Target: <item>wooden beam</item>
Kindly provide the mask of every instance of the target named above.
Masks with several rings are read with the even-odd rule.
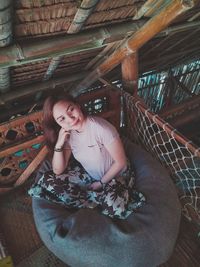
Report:
[[[165,28],[179,15],[194,7],[194,2],[192,1],[173,0],[158,14],[150,20],[134,34],[127,40],[124,43],[120,48],[116,51],[96,69],[89,74],[77,87],[72,93],[76,95],[80,94],[82,90],[84,90],[87,88],[100,77],[104,75],[118,65],[125,57],[134,53],[143,45],[159,32]]]
[[[85,22],[88,18],[96,6],[99,1],[100,0],[83,0],[81,3],[80,7],[78,8],[77,13],[76,13],[74,18],[67,32],[68,33],[76,33],[80,31],[83,26]]]
[[[62,85],[63,86],[71,82],[75,81],[80,80],[88,74],[88,72],[83,72],[78,74],[77,74],[69,76],[70,77],[59,78],[47,81],[48,82],[39,83],[35,83],[31,85],[21,87],[16,90],[12,92],[8,92],[1,95],[1,99],[0,106],[5,104],[10,101],[16,100],[18,98],[34,94],[37,92],[39,92],[47,90],[54,90]]]
[[[1,48],[0,53],[0,67],[4,67],[15,66],[31,62],[33,62],[59,56],[76,54],[81,51],[85,51],[96,48],[105,47],[107,43],[118,41],[123,39],[128,33],[132,33],[137,31],[138,27],[141,27],[146,22],[142,21],[137,22],[125,22],[120,24],[116,24],[111,26],[103,27],[96,29],[91,29],[77,34],[64,36],[56,36],[52,38],[48,38],[40,40],[25,41],[22,43],[17,43],[8,47]]]
[[[135,53],[129,56],[125,57],[121,64],[122,74],[122,79],[124,90],[128,92],[133,95],[137,95],[138,85],[138,54],[136,51]]]

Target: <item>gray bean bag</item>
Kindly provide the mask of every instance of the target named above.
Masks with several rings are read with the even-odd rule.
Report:
[[[101,214],[98,210],[86,209],[77,210],[72,212],[58,205],[45,200],[33,198],[33,210],[36,226],[41,238],[48,248],[59,258],[64,262],[72,267],[114,267],[118,266],[133,267],[147,267],[156,266],[167,261],[173,250],[178,233],[181,213],[180,206],[175,187],[168,174],[164,168],[146,152],[136,145],[126,140],[125,145],[127,154],[136,173],[136,185],[137,189],[145,194],[147,202],[138,212],[129,216],[127,220],[113,220],[108,217]],[[43,172],[47,166],[45,162],[39,172]]]

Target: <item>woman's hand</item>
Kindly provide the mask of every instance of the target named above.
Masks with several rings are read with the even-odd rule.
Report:
[[[59,132],[57,141],[56,146],[58,148],[62,148],[64,145],[65,141],[67,141],[70,135],[70,131],[67,131],[63,128],[61,128]]]
[[[89,186],[89,189],[93,191],[97,191],[103,188],[102,187],[102,186],[100,182],[98,181],[94,182]]]

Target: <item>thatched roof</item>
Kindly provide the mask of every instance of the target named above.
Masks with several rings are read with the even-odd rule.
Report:
[[[44,97],[52,90],[73,90],[82,80],[106,59],[129,37],[134,35],[141,27],[153,19],[171,3],[185,2],[187,7],[178,17],[178,13],[170,24],[139,47],[139,72],[141,73],[155,69],[160,70],[188,60],[198,59],[200,55],[200,0],[189,1],[151,0],[146,1],[138,0],[120,0],[116,1],[100,0],[86,0],[82,1],[64,0],[22,0],[12,1],[4,0],[0,12],[0,22],[3,26],[0,43],[0,112],[9,116],[16,113],[27,111],[36,103],[39,107]],[[121,77],[121,71],[118,63],[118,67],[109,72],[105,77],[110,81]],[[163,23],[167,19],[163,15]],[[169,15],[166,10],[166,17]]]

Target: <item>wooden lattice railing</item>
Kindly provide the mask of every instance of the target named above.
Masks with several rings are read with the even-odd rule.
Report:
[[[6,192],[23,183],[38,166],[46,156],[48,152],[45,144],[42,129],[42,112],[38,111],[15,119],[7,122],[0,125],[0,134],[1,132],[0,141],[0,193]],[[78,101],[88,114],[100,115],[109,121],[119,129],[120,121],[120,92],[109,88],[105,88],[100,90],[81,95],[78,99]]]

